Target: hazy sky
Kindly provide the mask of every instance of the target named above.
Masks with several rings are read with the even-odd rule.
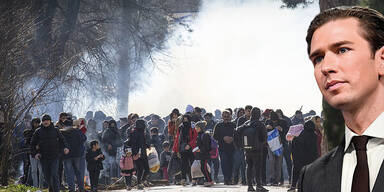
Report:
[[[161,68],[163,72],[156,70],[152,73],[143,89],[132,94],[129,103],[129,112],[135,112],[141,115],[155,113],[162,115],[168,115],[171,110],[176,107],[183,113],[187,104],[203,107],[212,113],[215,109],[242,107],[248,104],[262,108],[281,108],[286,114],[290,115],[302,105],[304,113],[312,109],[319,113],[321,109],[321,94],[317,87],[313,73],[313,67],[307,56],[305,39],[306,31],[311,20],[319,11],[318,2],[305,8],[289,9],[281,9],[281,0],[205,0],[202,9],[192,24],[193,32],[189,33],[182,29],[175,32],[173,38],[168,43],[169,51],[173,57],[168,61],[173,68]],[[186,39],[185,43],[180,44],[177,40],[181,38]]]

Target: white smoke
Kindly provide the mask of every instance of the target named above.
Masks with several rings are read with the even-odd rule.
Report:
[[[187,104],[203,107],[211,113],[216,109],[223,109],[229,107],[243,107],[248,104],[262,108],[280,108],[288,115],[292,114],[303,105],[303,111],[313,109],[319,113],[321,109],[321,94],[318,89],[313,74],[313,68],[306,53],[306,45],[305,38],[307,29],[311,20],[319,11],[318,3],[314,3],[305,8],[289,9],[281,9],[282,1],[260,0],[206,0],[203,4],[200,12],[192,25],[194,31],[190,33],[182,29],[175,32],[175,36],[168,44],[173,58],[171,62],[172,68],[163,69],[164,73],[156,70],[148,80],[149,84],[139,91],[131,94],[131,99],[129,105],[129,112],[135,112],[141,115],[153,113],[168,115],[173,108],[179,108],[183,113]],[[187,39],[187,43],[179,44],[180,36]]]

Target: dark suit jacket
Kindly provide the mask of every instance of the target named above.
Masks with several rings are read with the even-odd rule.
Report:
[[[328,153],[311,164],[304,167],[301,171],[300,177],[298,183],[298,187],[300,192],[340,192],[341,188],[342,165],[343,161],[345,141],[341,142],[343,143]],[[384,192],[384,168],[382,164],[372,192]]]

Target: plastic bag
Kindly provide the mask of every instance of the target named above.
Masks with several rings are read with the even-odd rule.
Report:
[[[168,174],[170,177],[173,176],[181,174],[181,159],[178,157],[176,153],[172,153],[172,155],[170,161],[168,165],[168,169],[167,170]]]
[[[191,168],[191,174],[193,179],[198,178],[204,177],[203,173],[201,171],[201,167],[200,160],[195,160],[192,165]],[[210,168],[208,164],[207,163],[208,170],[210,173]]]
[[[154,173],[158,172],[160,168],[160,162],[158,156],[158,154],[155,148],[154,147],[150,147],[146,152],[147,152],[148,162],[149,167],[151,172]]]

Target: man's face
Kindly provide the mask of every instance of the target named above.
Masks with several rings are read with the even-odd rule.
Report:
[[[362,30],[357,19],[351,18],[346,18],[328,22],[316,30],[312,38],[310,54],[310,58],[314,66],[314,73],[319,89],[327,101],[334,107],[341,109],[349,109],[357,107],[371,99],[379,85],[378,75],[379,77],[380,56],[372,57],[371,51],[369,43],[361,36]]]
[[[67,116],[63,116],[59,118],[60,122],[64,122],[67,118]]]
[[[244,110],[240,110],[237,114],[239,115],[236,117],[240,117],[244,115],[245,114]]]
[[[251,109],[245,109],[245,116],[250,117],[251,115]]]
[[[205,121],[210,122],[212,119],[212,117],[208,115],[204,117]]]
[[[35,122],[33,124],[34,129],[35,127],[36,129],[39,125],[39,123]]]
[[[44,127],[48,127],[51,123],[51,121],[50,120],[46,120],[42,122],[42,124]]]
[[[226,112],[225,112],[223,114],[222,112],[222,117],[224,122],[228,122],[231,120],[231,116],[230,113]]]

